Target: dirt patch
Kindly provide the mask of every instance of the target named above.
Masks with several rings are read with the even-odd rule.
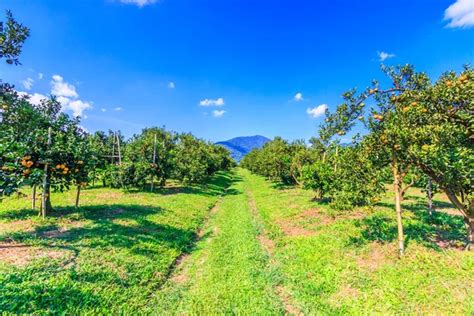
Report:
[[[99,200],[108,199],[117,199],[122,197],[123,195],[123,193],[117,192],[103,192],[105,193],[101,193],[98,197]]]
[[[265,249],[269,254],[273,254],[275,246],[273,240],[270,239],[266,236],[262,234],[261,234],[257,236],[257,238],[259,242]]]
[[[318,228],[322,226],[330,225],[338,221],[358,219],[365,217],[367,215],[362,211],[353,211],[346,213],[337,214],[333,216],[323,213],[317,208],[314,208],[305,210],[298,214],[286,219],[280,220],[277,223],[286,236],[310,236],[318,234]]]
[[[332,220],[328,217],[322,216],[317,209],[308,209],[290,218],[284,219],[277,221],[277,223],[280,228],[286,236],[311,236],[317,233],[313,228],[315,228],[320,225],[329,224]]]
[[[342,285],[339,290],[331,296],[330,300],[334,305],[338,307],[342,306],[342,301],[352,300],[356,299],[359,295],[360,294],[359,290],[358,290],[354,288],[349,285]]]
[[[299,309],[291,303],[291,297],[283,286],[277,286],[276,291],[282,302],[284,306],[286,313],[286,314],[293,315],[303,315],[303,314],[300,309]]]
[[[362,268],[366,269],[370,271],[375,271],[382,266],[395,261],[397,259],[395,255],[397,252],[396,246],[394,243],[390,244],[382,244],[375,242],[370,245],[370,249],[365,253],[361,254],[356,261],[358,266]]]
[[[464,251],[466,246],[464,242],[457,240],[446,239],[442,232],[438,232],[436,236],[433,241],[436,245],[442,249],[446,250],[450,249],[451,250]]]
[[[32,221],[30,220],[24,220],[20,221],[2,222],[0,222],[0,233],[9,233],[19,231],[25,231],[30,230],[32,229],[34,225]]]
[[[52,259],[56,259],[63,258],[67,256],[67,252],[62,250],[39,248],[41,247],[34,247],[19,243],[8,243],[2,242],[0,245],[0,261],[3,262],[20,267],[28,264],[34,260],[39,259],[45,258]]]
[[[41,237],[50,238],[58,238],[64,236],[66,231],[61,228],[57,228],[59,229],[50,230],[42,232],[39,234]]]
[[[295,223],[290,220],[286,221],[285,220],[281,220],[277,222],[277,223],[283,232],[285,236],[295,237],[302,236],[312,236],[316,234],[317,233],[316,231],[304,228]]]

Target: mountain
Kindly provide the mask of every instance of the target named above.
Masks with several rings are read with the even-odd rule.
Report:
[[[216,144],[220,145],[229,150],[233,159],[238,162],[247,154],[253,149],[257,148],[261,148],[265,144],[271,140],[261,135],[257,135],[255,136],[238,137],[225,141],[217,142]]]

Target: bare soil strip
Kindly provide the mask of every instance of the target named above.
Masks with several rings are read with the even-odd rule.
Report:
[[[275,246],[273,240],[269,238],[263,226],[261,218],[258,212],[253,193],[250,189],[247,189],[246,192],[250,209],[255,220],[259,224],[260,228],[259,230],[260,234],[257,238],[262,247],[267,253],[269,257],[269,263],[275,262],[273,255]],[[300,309],[295,306],[292,302],[292,299],[290,295],[283,286],[279,285],[275,290],[275,292],[278,296],[283,304],[285,309],[285,314],[290,315],[303,315]]]

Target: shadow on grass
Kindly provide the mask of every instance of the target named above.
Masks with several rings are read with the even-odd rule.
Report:
[[[46,312],[56,314],[60,314],[69,309],[77,310],[80,305],[82,310],[87,309],[102,305],[104,300],[91,289],[87,290],[83,290],[70,286],[70,284],[64,284],[58,283],[52,284],[47,287],[40,282],[32,280],[27,280],[29,275],[24,277],[14,273],[5,275],[0,282],[0,286],[2,286],[0,304],[0,310],[4,313],[37,313],[40,309],[44,312],[38,312],[41,314]],[[42,271],[35,271],[33,267],[30,272],[36,275],[47,275]],[[28,286],[24,286],[27,282]],[[35,268],[39,270],[42,268]]]
[[[157,188],[152,192],[135,188],[127,191],[129,193],[134,193],[160,195],[165,195],[184,194],[204,196],[237,195],[241,193],[240,191],[228,188],[234,183],[242,181],[240,176],[227,172],[218,172],[211,178],[207,184],[201,184],[163,188]],[[73,207],[59,207],[54,209],[47,217],[61,217],[73,213],[84,212],[90,210],[97,211],[100,216],[100,209],[107,209],[111,207],[110,205],[96,205],[90,206],[81,207],[77,209]],[[14,221],[15,220],[24,220],[39,214],[37,210],[27,208],[18,210],[4,211],[0,212],[0,220]],[[89,188],[85,190],[94,190]],[[115,208],[119,208],[119,206],[115,206]]]
[[[415,204],[402,206],[406,210],[412,212],[413,216],[404,216],[403,221],[406,247],[412,240],[422,244],[426,247],[438,250],[442,249],[441,245],[459,245],[464,243],[466,234],[464,223],[462,217],[439,212],[435,212],[431,217],[423,205]],[[397,239],[397,226],[395,216],[391,216],[381,213],[376,213],[357,222],[356,225],[361,228],[361,233],[360,237],[351,239],[350,244],[362,245],[368,242],[375,241],[383,243],[391,242]],[[388,203],[380,203],[377,205],[393,209],[393,205]]]
[[[29,266],[24,270],[16,270],[0,279],[0,310],[14,312],[30,313],[36,311],[49,311],[55,313],[78,310],[79,305],[82,311],[99,307],[107,311],[111,301],[100,297],[101,292],[96,289],[88,291],[89,286],[84,287],[82,283],[88,284],[106,282],[113,283],[127,291],[130,280],[118,277],[113,273],[102,271],[100,266],[93,269],[87,266],[90,254],[96,254],[104,257],[96,263],[103,262],[105,266],[114,260],[107,256],[120,256],[140,265],[150,264],[154,266],[153,287],[145,287],[144,291],[152,292],[166,280],[179,255],[193,251],[199,238],[198,228],[203,224],[196,222],[196,227],[184,229],[169,223],[157,223],[151,220],[156,215],[164,214],[170,211],[159,206],[128,205],[117,203],[112,205],[90,205],[77,208],[65,207],[55,209],[47,220],[29,231],[6,234],[3,239],[17,242],[10,244],[20,247],[33,245],[53,249],[69,251],[73,254],[62,262],[49,262]],[[215,195],[238,194],[239,191],[227,189],[231,184],[243,179],[222,174],[213,178],[213,182],[205,186],[186,189],[189,194]],[[26,219],[38,213],[27,209],[18,211],[4,212],[0,215],[1,219]],[[45,281],[55,277],[56,273],[64,270],[65,266],[73,267],[64,274],[61,283],[53,282],[48,286]],[[75,268],[79,261],[86,264],[87,271]],[[82,259],[76,261],[80,254],[95,249]],[[58,224],[63,222],[54,222],[58,218],[65,218],[66,226]],[[137,282],[151,281],[151,279],[137,279]],[[139,276],[140,271],[131,271]],[[208,238],[206,234],[200,238]]]
[[[188,194],[206,196],[218,196],[226,193],[226,195],[237,194],[240,192],[233,190],[226,190],[231,184],[243,180],[240,176],[230,174],[229,172],[219,172],[214,175],[203,183],[192,184],[171,186],[172,187],[162,187],[156,186],[152,192],[149,188],[132,188],[127,190],[128,193],[159,194],[160,195]]]

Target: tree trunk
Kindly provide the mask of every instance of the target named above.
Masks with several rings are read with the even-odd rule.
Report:
[[[34,210],[36,207],[36,185],[33,185],[32,192],[32,209]]]
[[[465,217],[465,221],[467,230],[467,239],[466,250],[473,251],[474,251],[474,217]]]
[[[76,199],[75,206],[77,209],[79,206],[79,202],[81,189],[81,185],[79,184],[77,187]]]
[[[52,206],[50,196],[50,175],[48,170],[47,172],[47,165],[46,163],[45,170],[46,168],[43,183],[42,202],[41,207],[41,214],[44,219],[48,213],[52,211]]]
[[[432,182],[430,178],[428,178],[427,185],[427,190],[428,208],[430,217],[434,216],[433,215],[434,210],[433,207],[433,197],[432,186]]]
[[[47,213],[49,213],[52,209],[52,207],[50,197],[50,187],[51,177],[49,169],[49,165],[46,161],[44,168],[43,190],[42,193],[42,203],[41,214],[43,218],[45,218]],[[48,130],[48,142],[47,144],[48,150],[51,145],[51,133],[52,131],[51,126]]]
[[[404,255],[404,236],[402,220],[401,196],[401,189],[400,176],[398,168],[398,163],[397,159],[395,155],[393,155],[392,168],[393,172],[395,197],[395,205],[397,221],[398,239],[399,253],[400,257]]]

